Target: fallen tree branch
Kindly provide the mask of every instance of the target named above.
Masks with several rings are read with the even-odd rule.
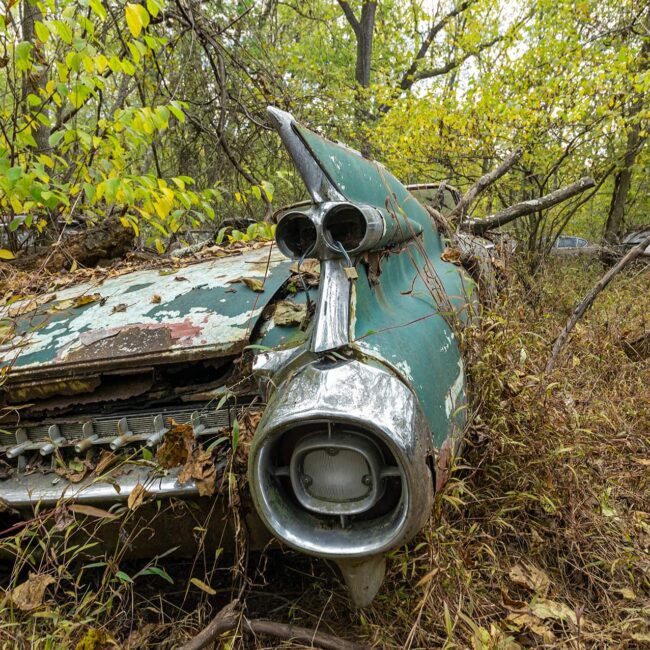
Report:
[[[197,635],[179,650],[200,650],[215,642],[221,634],[234,630],[240,626],[242,630],[255,635],[265,635],[286,641],[291,640],[306,645],[325,650],[366,650],[366,647],[334,636],[305,628],[261,619],[247,620],[237,612],[238,601],[233,601],[217,613],[213,620]]]
[[[448,219],[453,220],[457,218],[462,219],[467,209],[486,188],[504,175],[521,157],[523,153],[523,148],[519,147],[506,157],[500,165],[490,172],[482,176],[463,196],[457,205],[448,215]]]
[[[506,224],[520,217],[549,208],[587,190],[595,185],[593,178],[585,177],[572,184],[541,197],[521,202],[511,206],[495,214],[482,219],[473,219],[463,223],[463,228],[475,234],[482,234],[489,230]]]
[[[632,249],[595,284],[585,297],[578,305],[554,343],[552,351],[546,366],[546,373],[551,373],[559,354],[567,339],[570,333],[576,324],[593,303],[598,295],[611,281],[620,271],[637,257],[642,254],[646,247],[650,245],[650,236],[648,236]]]

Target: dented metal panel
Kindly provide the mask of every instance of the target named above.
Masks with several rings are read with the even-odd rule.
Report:
[[[289,275],[290,263],[273,247],[267,246],[237,255],[219,258],[184,267],[173,272],[145,269],[95,283],[80,284],[58,292],[34,311],[14,318],[16,325],[15,337],[0,348],[2,366],[11,366],[10,378],[23,379],[29,376],[65,375],[77,369],[85,371],[139,365],[143,363],[157,364],[237,353],[244,348],[263,309]],[[5,319],[20,311],[21,303],[15,303],[0,312],[0,318]],[[263,292],[256,291],[257,287],[243,281],[248,279],[263,282]],[[89,304],[80,304],[87,295],[91,297]]]

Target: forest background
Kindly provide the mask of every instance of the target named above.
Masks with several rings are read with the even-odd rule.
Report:
[[[304,190],[265,114],[267,104],[292,112],[299,121],[378,160],[405,182],[449,181],[463,190],[519,145],[525,150],[513,173],[488,191],[475,208],[475,215],[488,214],[517,201],[537,197],[586,175],[595,178],[596,187],[569,203],[519,221],[516,232],[529,251],[544,254],[560,231],[613,242],[628,228],[648,221],[648,152],[650,8],[635,1],[480,0],[250,1],[143,0],[139,3],[103,0],[3,0],[0,20],[0,259],[11,259],[37,244],[56,241],[64,230],[116,217],[137,236],[140,245],[162,252],[206,234],[217,235],[223,223],[249,226],[248,236],[259,234],[252,222],[268,219],[279,206],[303,198]]]

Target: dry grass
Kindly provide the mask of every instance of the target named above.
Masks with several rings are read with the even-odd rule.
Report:
[[[650,645],[650,360],[630,361],[620,343],[650,330],[650,268],[638,266],[616,279],[575,331],[551,378],[541,376],[554,337],[578,300],[602,271],[597,265],[589,269],[581,259],[557,263],[526,290],[513,277],[498,306],[466,344],[473,350],[472,379],[475,412],[464,457],[437,503],[429,525],[407,548],[393,552],[385,585],[371,607],[362,611],[351,608],[336,572],[327,564],[291,553],[240,554],[237,571],[230,557],[205,551],[195,561],[181,562],[162,557],[153,563],[109,561],[106,566],[83,569],[68,529],[55,533],[43,523],[44,515],[0,543],[0,550],[13,550],[17,564],[7,566],[3,585],[7,590],[26,579],[29,571],[53,575],[44,603],[29,614],[12,607],[8,598],[0,608],[0,638],[6,647],[73,647],[83,639],[83,649],[121,646],[133,648],[177,646],[206,624],[214,612],[242,590],[247,616],[260,616],[335,633],[378,648],[513,648],[520,647],[639,648]],[[275,647],[269,640],[234,637],[231,647]],[[210,596],[188,581],[192,576],[211,584],[218,592]],[[147,571],[134,578],[135,572],[156,565],[175,582],[171,586],[160,573]]]

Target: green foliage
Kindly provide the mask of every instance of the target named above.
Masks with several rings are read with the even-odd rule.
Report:
[[[647,107],[630,117],[633,102],[648,95],[650,76],[642,51],[648,18],[633,1],[591,0],[583,2],[536,0],[513,4],[497,0],[477,0],[468,4],[389,1],[377,3],[369,86],[361,89],[354,83],[357,54],[355,30],[334,0],[311,0],[297,5],[225,1],[205,4],[184,0],[178,5],[159,0],[113,4],[92,0],[19,0],[0,22],[0,37],[6,56],[0,60],[0,206],[8,249],[15,253],[27,230],[47,233],[76,218],[91,223],[115,213],[140,236],[142,243],[165,251],[168,242],[194,229],[217,229],[222,217],[268,218],[272,207],[304,198],[304,190],[273,133],[266,128],[265,107],[271,103],[291,111],[301,120],[378,158],[406,181],[449,180],[464,189],[517,145],[526,151],[516,170],[485,194],[475,214],[491,213],[514,201],[539,196],[587,174],[599,183],[589,203],[573,202],[524,221],[518,232],[533,248],[568,226],[574,233],[599,238],[612,194],[614,176],[623,167],[627,133],[636,124],[642,125],[626,219],[629,226],[646,219],[648,207]],[[360,16],[362,2],[349,2],[353,14]],[[31,29],[24,21],[27,8],[33,19]]]

